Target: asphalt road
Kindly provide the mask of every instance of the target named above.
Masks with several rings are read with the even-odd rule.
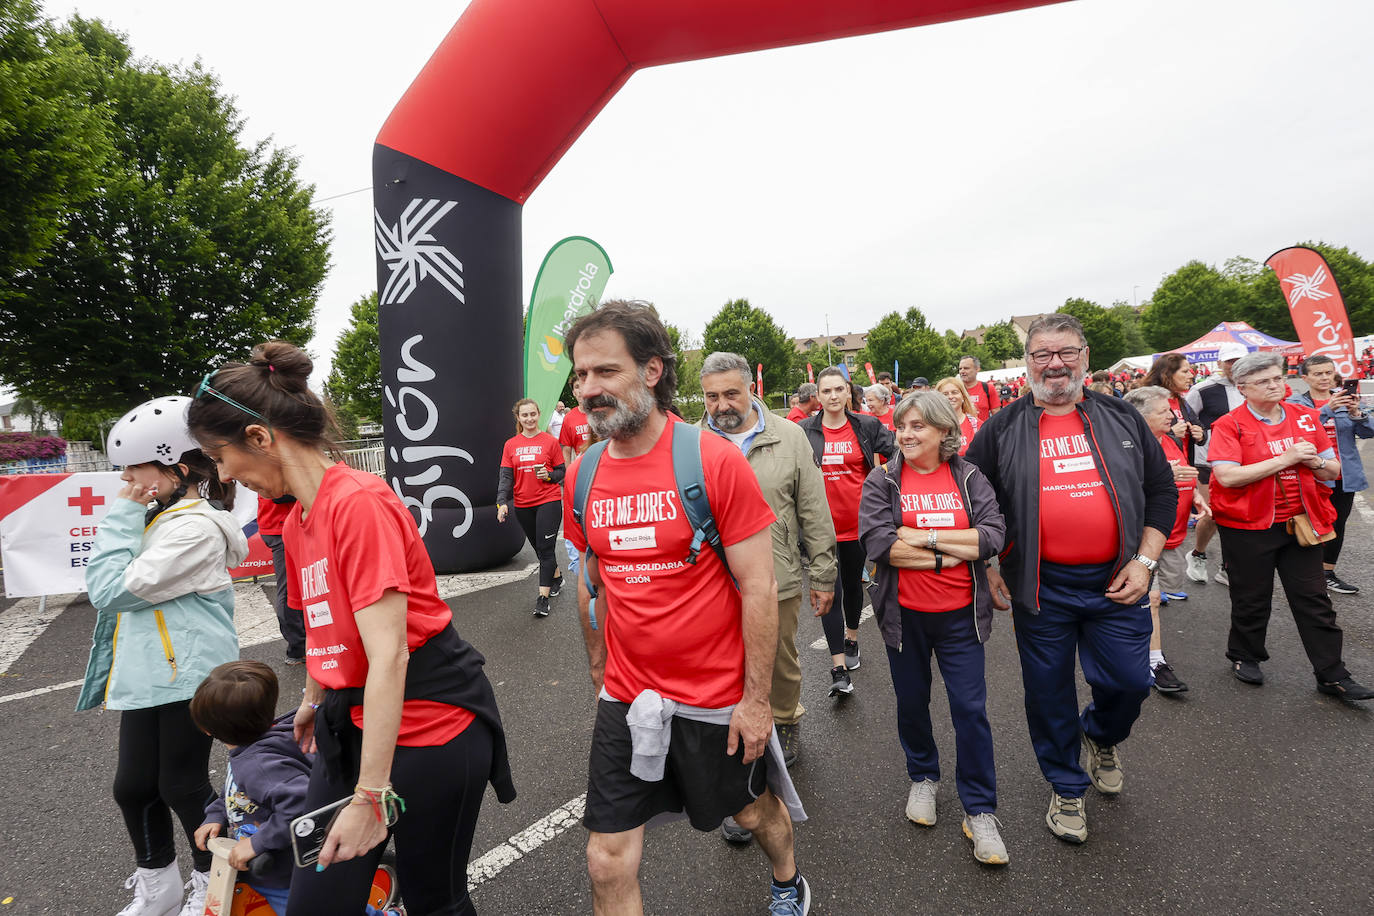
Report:
[[[880,640],[871,620],[860,630],[864,657],[852,699],[828,700],[827,655],[809,645],[821,635],[819,622],[805,618],[800,637],[805,675],[802,759],[792,773],[812,819],[797,829],[798,861],[813,886],[815,914],[960,913],[1371,913],[1374,895],[1366,864],[1374,841],[1374,709],[1318,695],[1284,600],[1276,596],[1266,686],[1255,688],[1232,680],[1223,655],[1229,610],[1226,588],[1210,582],[1164,610],[1166,653],[1191,690],[1177,698],[1152,696],[1122,754],[1127,788],[1118,800],[1088,794],[1089,842],[1078,848],[1055,839],[1042,823],[1049,794],[1033,756],[1024,720],[1020,674],[1008,616],[999,616],[988,649],[989,711],[996,745],[1001,819],[1012,864],[1000,870],[977,865],[963,836],[953,776],[953,735],[937,678],[934,731],[946,756],[937,827],[923,830],[903,818],[907,780],[895,732],[893,698]],[[533,557],[524,554],[509,565],[508,585],[489,577],[451,600],[459,630],[485,653],[509,736],[519,799],[503,807],[489,791],[474,845],[477,908],[484,914],[556,914],[590,912],[583,829],[567,815],[583,792],[593,701],[570,589],[545,621],[530,616],[536,580],[520,572]],[[74,687],[9,699],[81,677],[93,618],[89,604],[67,596],[62,610],[0,677],[0,915],[115,913],[128,899],[120,884],[134,868],[111,791],[118,716],[109,712],[73,713]],[[761,913],[767,906],[767,865],[761,853],[676,824],[649,833],[642,872],[647,910],[656,914]],[[1333,596],[1345,634],[1345,659],[1357,679],[1374,684],[1374,511],[1353,516],[1341,573],[1366,589],[1362,596]],[[282,664],[279,640],[246,647],[243,655],[273,664],[282,680],[283,709],[298,695],[304,674]],[[19,604],[0,604],[0,635],[13,621]],[[222,779],[223,752],[211,761]]]

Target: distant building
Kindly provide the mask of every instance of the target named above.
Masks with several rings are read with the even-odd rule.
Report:
[[[1014,316],[1010,319],[1012,327],[1020,343],[1024,345],[1027,339],[1027,331],[1032,323],[1039,318],[1052,313],[1038,313],[1024,316]],[[970,339],[981,346],[985,341],[985,336],[989,329],[989,326],[980,326],[976,328],[963,331],[961,338]]]
[[[867,334],[848,332],[829,336],[819,335],[814,337],[796,338],[792,339],[796,352],[805,352],[814,346],[824,350],[828,343],[833,355],[831,363],[838,364],[841,358],[851,370],[855,368],[857,354],[866,346]],[[825,367],[815,366],[817,370]]]
[[[26,414],[16,414],[14,410],[17,401],[0,405],[0,431],[15,432],[32,432],[32,419]]]

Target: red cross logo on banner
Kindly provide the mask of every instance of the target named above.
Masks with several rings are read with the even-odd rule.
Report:
[[[103,506],[105,502],[105,497],[94,495],[93,488],[88,486],[82,486],[79,496],[69,497],[68,504],[72,507],[79,507],[81,516],[93,515],[96,506]]]

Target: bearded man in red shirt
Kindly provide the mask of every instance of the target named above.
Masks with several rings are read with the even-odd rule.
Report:
[[[569,471],[565,499],[565,532],[580,550],[597,597],[599,628],[592,618],[588,582],[579,580],[579,602],[593,683],[599,698],[591,749],[585,823],[590,832],[587,853],[595,914],[642,913],[638,871],[646,823],[661,814],[683,812],[698,830],[714,832],[728,815],[752,833],[772,866],[770,913],[803,915],[810,905],[810,889],[795,865],[792,820],[804,820],[775,733],[769,694],[779,632],[771,528],[775,517],[744,454],[726,438],[697,430],[668,413],[676,387],[675,353],[652,305],[612,301],[578,320],[564,338],[581,386],[581,403],[596,438],[607,442],[584,454]],[[693,556],[693,527],[687,520],[671,445],[677,436],[698,436],[702,477],[723,553],[703,544]],[[598,460],[583,507],[576,507],[577,482],[584,462]]]

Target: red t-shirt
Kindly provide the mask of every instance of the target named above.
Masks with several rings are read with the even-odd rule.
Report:
[[[982,381],[975,381],[972,386],[967,386],[967,390],[977,412],[977,418],[980,423],[985,422],[990,415],[990,411],[1001,407],[999,396],[996,387]]]
[[[293,502],[279,504],[269,499],[258,496],[257,518],[259,533],[263,535],[281,535],[285,521],[295,506]]]
[[[565,464],[560,444],[547,432],[539,431],[532,438],[518,433],[504,444],[500,467],[512,468],[514,472],[514,486],[513,503],[516,508],[535,506],[562,499],[562,491],[559,484],[538,479],[535,472],[540,466],[549,469]]]
[[[1118,556],[1120,535],[1115,511],[1088,444],[1081,416],[1075,411],[1061,416],[1042,413],[1040,424],[1040,526],[1042,559],[1066,565],[1090,565],[1110,562]]]
[[[438,598],[434,570],[411,514],[381,478],[339,463],[327,470],[309,514],[302,520],[302,505],[294,505],[284,528],[289,606],[305,608],[307,673],[327,689],[363,687],[369,668],[354,614],[378,601],[388,589],[407,595],[407,646],[412,652],[451,624],[451,610]],[[463,708],[426,700],[406,700],[397,743],[406,746],[431,746],[446,743],[465,729],[475,716]],[[363,727],[363,706],[352,708],[353,723]]]
[[[565,414],[558,440],[559,445],[573,448],[574,454],[580,454],[586,450],[591,440],[591,432],[587,416],[580,408],[574,407]]]
[[[631,458],[617,458],[603,452],[586,502],[585,533],[573,518],[571,486],[565,497],[565,535],[581,551],[589,544],[597,556],[604,585],[597,603],[607,648],[604,687],[613,698],[629,703],[648,688],[668,699],[700,707],[721,708],[738,702],[743,694],[744,656],[741,596],[713,549],[704,544],[694,565],[687,563],[692,531],[681,505],[671,459],[671,431],[679,421],[673,417],[650,452]],[[736,544],[766,528],[775,520],[748,462],[737,447],[724,437],[704,433],[699,439],[707,494],[724,546]],[[575,477],[580,457],[569,472]]]
[[[963,456],[966,452],[977,431],[981,424],[976,416],[965,415],[960,424],[961,440],[958,455]]]
[[[1190,514],[1197,481],[1195,479],[1186,481],[1174,481],[1179,493],[1178,507],[1174,525],[1165,544],[1165,549],[1171,549],[1180,545],[1186,539]],[[1187,466],[1186,458],[1178,446],[1170,436],[1166,435],[1159,439],[1167,460],[1177,462],[1181,466]]]
[[[853,541],[858,539],[858,512],[863,482],[868,470],[859,441],[851,424],[847,420],[837,429],[829,429],[822,424],[824,448],[821,466],[828,501],[838,541]]]
[[[968,514],[948,464],[942,462],[938,469],[928,474],[921,474],[908,467],[902,469],[901,507],[903,525],[924,530],[965,529],[970,527]],[[952,611],[968,606],[972,601],[972,578],[966,562],[944,557],[942,571],[899,569],[899,602],[904,609],[928,612]]]
[[[894,417],[895,411],[890,407],[885,414],[879,415],[874,415],[885,427],[895,433]]]
[[[799,407],[793,407],[785,418],[795,423],[799,423],[813,415],[815,411],[807,411]]]

